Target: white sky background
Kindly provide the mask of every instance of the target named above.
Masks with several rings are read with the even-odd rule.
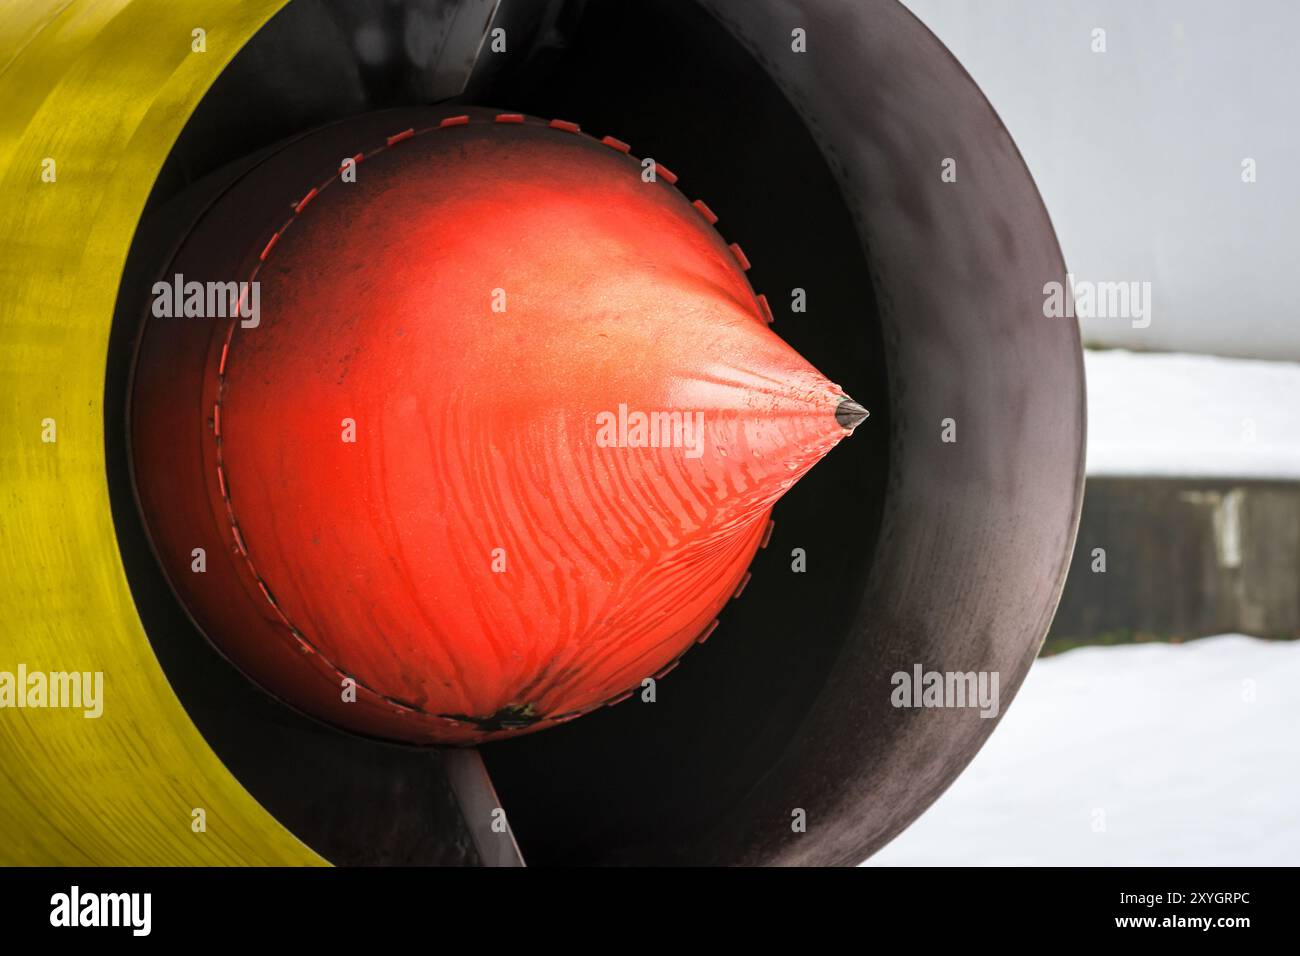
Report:
[[[1128,319],[1082,320],[1085,339],[1092,344],[1300,360],[1300,106],[1300,58],[1294,52],[1300,29],[1300,4],[1287,0],[902,0],[955,54],[988,96],[1020,148],[1050,211],[1069,267],[1078,280],[1152,282],[1152,325],[1135,330]],[[1107,52],[1095,55],[1090,48],[1093,27],[1107,29]],[[1241,182],[1241,160],[1256,159],[1258,182],[1248,185]]]

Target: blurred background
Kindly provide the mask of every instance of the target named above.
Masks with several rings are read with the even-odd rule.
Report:
[[[1143,309],[1110,316],[1080,313],[1089,393],[1088,483],[1070,577],[1042,655],[988,743],[948,793],[868,864],[1173,865],[1300,864],[1300,401],[1299,184],[1292,164],[1300,149],[1300,60],[1294,54],[1300,7],[1283,0],[1068,0],[903,0],[965,66],[998,111],[1039,185],[1076,285],[1123,282],[1146,292]]]

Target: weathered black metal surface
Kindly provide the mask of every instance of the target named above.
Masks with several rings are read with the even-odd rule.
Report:
[[[941,44],[904,7],[890,0],[845,4],[829,0],[760,0],[742,5],[703,0],[775,78],[815,135],[839,182],[872,262],[889,374],[891,421],[890,477],[873,574],[863,588],[860,612],[839,660],[790,747],[738,811],[720,821],[712,833],[710,859],[776,863],[856,863],[900,831],[951,784],[996,723],[972,710],[904,710],[891,706],[891,675],[919,664],[930,670],[998,672],[1005,708],[1043,641],[1064,581],[1082,500],[1085,409],[1080,339],[1075,324],[1043,317],[1043,284],[1064,279],[1064,266],[1047,213],[1011,137],[974,83]],[[808,833],[748,827],[745,821],[788,820],[793,806],[808,809]],[[793,26],[807,29],[809,54],[790,54],[788,35]],[[940,177],[944,159],[956,159],[956,182]],[[956,442],[941,441],[942,422],[956,423]]]
[[[617,136],[676,171],[683,189],[719,212],[721,232],[747,250],[755,286],[773,301],[777,332],[872,412],[854,436],[781,500],[771,544],[754,561],[754,579],[711,638],[659,685],[655,704],[633,700],[551,731],[486,748],[483,755],[528,863],[848,864],[862,860],[918,816],[961,771],[996,723],[973,710],[893,708],[891,675],[914,669],[998,672],[1004,711],[1046,633],[1068,566],[1082,490],[1084,412],[1081,350],[1074,323],[1042,316],[1043,285],[1065,273],[1048,217],[1012,140],[969,77],[930,33],[894,0],[586,0],[542,4],[504,0],[494,22],[514,24],[507,61],[480,58],[462,101],[577,121],[591,132]],[[209,741],[248,788],[306,841],[337,861],[475,862],[483,858],[440,756],[358,741],[306,722],[262,697],[208,650],[146,569],[129,521],[118,524],[133,585],[163,666]],[[428,102],[427,76],[398,56],[362,71],[354,36],[339,27],[342,3],[296,0],[260,45],[242,54],[198,114],[158,187],[159,201],[223,163],[323,121],[363,110]],[[109,374],[110,462],[123,460],[111,437],[120,425],[122,380]],[[399,5],[368,0],[362,6],[397,24]],[[243,104],[255,95],[267,105],[253,122]],[[806,30],[807,53],[791,49],[793,29]],[[807,312],[791,311],[793,289],[806,291]],[[956,182],[942,178],[944,159],[956,160]],[[808,570],[791,570],[796,548]],[[951,418],[956,442],[941,440]]]
[[[227,67],[193,115],[162,172],[152,198],[161,199],[212,170],[292,134],[349,115],[385,108],[429,104],[461,95],[481,55],[500,0],[293,0],[264,26]],[[522,55],[533,40],[520,26],[514,39]],[[535,3],[542,12],[560,0]]]
[[[822,306],[804,315],[778,314],[777,328],[873,411],[852,443],[862,452],[873,428],[887,433],[887,485],[877,490],[869,465],[836,451],[777,509],[776,555],[756,566],[754,582],[703,651],[662,684],[655,705],[632,702],[539,739],[489,748],[485,753],[530,862],[849,864],[862,860],[917,817],[958,775],[997,723],[970,710],[893,708],[891,675],[925,670],[997,672],[1004,710],[1047,632],[1069,561],[1083,487],[1084,399],[1080,341],[1074,323],[1043,317],[1043,286],[1065,271],[1047,214],[1011,138],[978,89],[942,45],[894,0],[757,0],[703,2],[752,60],[676,4],[645,3],[625,27],[606,4],[590,3],[584,27],[603,17],[603,37],[633,76],[650,77],[654,97],[635,100],[632,86],[608,79],[628,101],[626,139],[658,156],[655,133],[672,122],[688,125],[732,171],[731,184],[695,178],[698,154],[661,154],[712,205],[757,266],[781,248],[803,268],[769,289],[775,300],[796,284],[822,292]],[[836,263],[836,275],[822,280],[799,254],[838,229],[815,186],[822,169],[798,149],[800,135],[814,141],[857,235],[821,253]],[[858,341],[874,352],[847,371],[805,327],[832,334],[842,360]],[[831,492],[867,503],[857,515],[828,514],[807,497]],[[803,130],[790,128],[752,65],[757,63],[801,117]],[[627,42],[634,31],[660,44],[658,61],[636,58]],[[842,304],[874,287],[874,309],[825,308],[826,289]],[[889,389],[883,407],[869,392],[881,356]],[[807,549],[807,581],[788,569],[793,546]],[[579,76],[553,84],[579,107]],[[745,216],[745,204],[775,213],[764,223]],[[806,30],[807,53],[791,50],[795,28]],[[783,205],[803,213],[802,225],[779,218]],[[947,158],[956,159],[956,182],[940,176]],[[944,419],[954,420],[956,442],[943,442]],[[718,83],[714,70],[731,72],[731,89]],[[594,77],[600,54],[587,52]]]
[[[753,579],[740,598],[724,608],[718,629],[658,685],[655,704],[632,699],[534,737],[484,748],[484,754],[529,864],[703,860],[709,849],[699,832],[735,809],[786,748],[831,670],[851,627],[870,567],[888,470],[888,399],[879,326],[866,257],[834,177],[804,124],[760,66],[708,14],[693,4],[664,0],[636,3],[592,1],[553,65],[499,78],[483,95],[526,112],[578,121],[590,132],[616,136],[675,171],[688,197],[702,199],[719,217],[718,229],[747,252],[753,286],[770,297],[779,334],[871,412],[871,417],[781,499],[770,544],[752,563]],[[791,573],[793,549],[806,551],[808,573]],[[806,293],[807,312],[793,312],[795,288]],[[844,502],[853,502],[852,520],[844,520]]]

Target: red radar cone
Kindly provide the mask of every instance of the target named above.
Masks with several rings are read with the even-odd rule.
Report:
[[[141,506],[168,576],[204,632],[241,669],[270,692],[322,720],[360,733],[418,743],[467,743],[542,728],[617,699],[663,672],[704,635],[745,576],[777,499],[867,415],[773,333],[745,276],[743,254],[720,238],[707,213],[615,142],[599,143],[566,125],[484,114],[397,136],[294,199],[293,216],[235,252],[225,252],[257,196],[274,195],[290,155],[254,170],[210,210],[172,263],[177,276],[246,281],[244,311],[231,320],[152,316],[140,351],[133,402],[133,447]],[[183,301],[172,276],[155,291]],[[207,568],[193,571],[195,548],[205,548]],[[285,151],[310,149],[311,137]]]

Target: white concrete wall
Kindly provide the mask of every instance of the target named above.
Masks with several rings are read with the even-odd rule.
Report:
[[[1204,352],[1251,357],[1300,359],[1300,26],[1300,4],[1292,0],[903,0],[954,52],[984,90],[1022,151],[1052,215],[1069,268],[1080,281],[1151,281],[1152,319],[1149,329],[1134,329],[1129,319],[1084,319],[1083,332],[1088,344]],[[1249,156],[1257,162],[1257,183],[1243,184],[1241,161]],[[1092,30],[1106,29],[1106,53],[1092,53]]]

